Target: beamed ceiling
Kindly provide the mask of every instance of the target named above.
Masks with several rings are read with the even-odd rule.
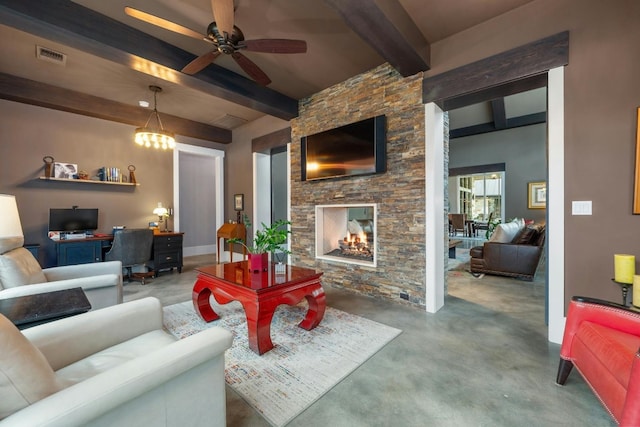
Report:
[[[256,83],[228,56],[222,55],[198,74],[188,75],[178,71],[195,58],[211,50],[211,44],[148,24],[124,14],[125,6],[136,8],[204,34],[213,17],[210,0],[1,0],[0,5],[0,97],[136,125],[144,124],[150,110],[137,106],[140,100],[153,100],[147,86],[154,84],[164,88],[158,99],[158,107],[166,127],[179,134],[221,143],[231,143],[231,128],[267,115],[287,120],[297,116],[298,100],[387,62],[405,76],[429,69],[429,46],[433,43],[523,5],[532,0],[487,0],[482,2],[465,0],[235,0],[235,24],[242,29],[246,39],[277,38],[306,40],[308,51],[302,54],[244,53],[270,77],[272,83],[265,87]],[[464,128],[458,136],[506,128],[519,124],[539,121],[544,113],[543,89],[534,88],[530,96],[515,94],[451,113],[452,128]],[[65,65],[36,59],[36,46],[41,46],[66,55]]]

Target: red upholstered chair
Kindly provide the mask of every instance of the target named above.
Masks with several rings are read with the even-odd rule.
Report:
[[[569,307],[560,354],[560,361],[556,382],[560,385],[564,385],[574,365],[615,421],[622,426],[640,426],[640,311],[634,311],[622,305],[585,297],[573,297]]]

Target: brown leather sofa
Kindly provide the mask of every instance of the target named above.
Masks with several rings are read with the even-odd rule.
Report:
[[[477,275],[482,273],[507,276],[532,281],[539,263],[543,250],[546,233],[545,224],[533,224],[525,227],[522,231],[518,233],[510,243],[485,242],[483,246],[476,246],[470,250],[470,270],[472,274]]]

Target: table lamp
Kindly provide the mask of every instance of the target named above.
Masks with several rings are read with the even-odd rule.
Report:
[[[168,216],[168,209],[162,206],[162,203],[158,203],[158,206],[153,210],[153,214],[158,215],[159,219],[159,222],[162,223],[164,218]],[[168,221],[164,220],[165,225],[164,230],[165,232],[168,231],[167,226],[167,222]]]
[[[0,254],[17,247],[22,246],[24,242],[24,238],[16,201],[13,195],[0,194],[0,211],[2,214],[0,222]]]

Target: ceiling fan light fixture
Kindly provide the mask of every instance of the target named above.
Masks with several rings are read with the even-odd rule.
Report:
[[[244,72],[259,85],[268,86],[272,81],[259,66],[239,51],[286,54],[307,53],[307,46],[305,40],[277,39],[267,39],[245,40],[244,35],[240,29],[234,25],[234,0],[211,0],[213,13],[215,21],[209,24],[205,35],[170,21],[130,7],[125,7],[126,14],[142,21],[173,32],[211,43],[214,49],[196,58],[182,68],[182,72],[189,75],[197,74],[223,54],[231,56]]]
[[[143,127],[136,128],[134,140],[137,145],[149,148],[163,149],[163,150],[175,148],[175,141],[174,134],[164,129],[157,109],[157,94],[163,90],[159,86],[151,85],[148,87],[154,94],[154,108],[147,121]],[[152,121],[152,117],[155,121],[155,126],[151,127],[149,126]]]

